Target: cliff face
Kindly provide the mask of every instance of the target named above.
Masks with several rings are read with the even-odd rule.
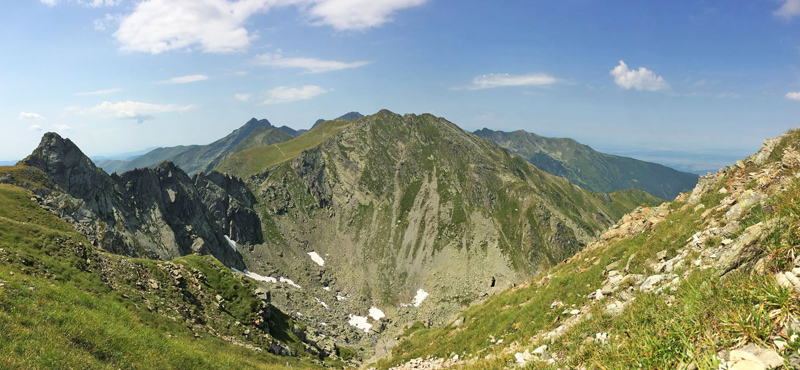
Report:
[[[248,213],[237,203],[233,205],[228,199],[232,198],[222,187],[209,192],[207,183],[203,183],[203,197],[198,191],[192,179],[172,163],[166,162],[152,169],[138,169],[119,176],[109,176],[97,167],[69,140],[48,132],[31,155],[20,163],[43,171],[55,186],[37,191],[40,204],[85,233],[95,245],[116,253],[137,257],[169,259],[193,253],[211,254],[228,266],[243,269],[244,265],[239,254],[225,239],[225,232],[231,230],[222,228],[211,212],[223,208],[227,215],[229,206],[239,207],[231,214]],[[256,235],[250,235],[250,240],[258,240]]]

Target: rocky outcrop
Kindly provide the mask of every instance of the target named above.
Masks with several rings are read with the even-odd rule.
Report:
[[[261,221],[253,208],[256,203],[256,199],[244,182],[238,178],[232,177],[216,172],[212,172],[206,175],[202,173],[197,175],[194,179],[194,183],[202,202],[208,211],[211,218],[225,234],[238,243],[252,245],[263,243],[264,239],[261,230]]]
[[[38,200],[42,207],[51,211],[83,232],[96,245],[112,252],[137,257],[169,259],[193,253],[211,254],[228,266],[245,268],[240,255],[228,245],[221,228],[214,221],[191,180],[183,171],[171,163],[166,162],[153,169],[138,169],[119,176],[106,174],[92,163],[71,141],[53,133],[46,133],[35,151],[20,163],[42,170],[55,187],[36,190]]]

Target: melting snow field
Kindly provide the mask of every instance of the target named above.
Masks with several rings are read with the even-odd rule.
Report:
[[[310,252],[307,254],[311,257],[312,261],[316,263],[320,266],[324,266],[325,262],[323,259],[318,253],[314,252]]]
[[[275,278],[267,276],[263,276],[256,273],[250,272],[246,270],[245,269],[244,274],[247,276],[255,280],[265,282],[273,283],[277,283],[278,282]]]
[[[369,316],[376,320],[376,321],[381,319],[385,316],[384,312],[379,309],[375,307],[371,307],[369,310]]]
[[[430,294],[422,289],[418,289],[416,296],[414,297],[413,304],[414,307],[418,307],[428,296]]]
[[[367,317],[353,315],[349,315],[350,319],[348,323],[353,326],[364,331],[365,333],[369,333],[369,331],[372,327],[372,324],[367,323]]]
[[[224,235],[224,237],[229,244],[235,252],[237,249],[236,242],[232,240],[226,235]]]
[[[285,283],[289,285],[297,288],[301,288],[301,286],[300,286],[291,280],[283,277],[281,277],[279,278],[280,282]]]

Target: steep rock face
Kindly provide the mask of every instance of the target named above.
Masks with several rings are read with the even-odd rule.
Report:
[[[220,229],[210,216],[190,178],[172,163],[164,163],[153,169],[140,169],[126,173],[121,176],[109,176],[95,166],[70,140],[62,138],[54,133],[46,133],[38,148],[27,158],[19,163],[42,170],[58,188],[37,190],[41,205],[69,222],[85,234],[96,245],[113,252],[138,257],[169,259],[192,253],[211,254],[227,265],[239,268],[244,268],[241,256],[229,246]]]
[[[430,319],[435,325],[476,299],[517,282],[576,253],[614,221],[598,197],[569,183],[566,179],[551,176],[489,142],[471,135],[444,119],[428,115],[399,115],[385,111],[358,120],[314,147],[249,179],[264,212],[265,242],[247,254],[251,271],[292,276],[306,289],[331,287],[352,298],[351,308],[359,311],[376,304],[402,324],[405,320]],[[431,294],[431,303],[415,308],[408,308],[420,288]],[[324,266],[315,266],[305,253],[315,252],[326,260]]]
[[[511,132],[495,131],[486,128],[474,132],[476,135],[490,140],[516,154],[520,155],[539,168],[549,173],[567,178],[574,183],[591,191],[607,193],[632,188],[642,190],[662,199],[671,200],[681,192],[689,191],[697,183],[698,175],[682,172],[657,164],[598,152],[588,146],[571,139],[544,137],[521,130]]]
[[[212,172],[207,175],[202,173],[197,175],[194,180],[194,184],[203,203],[207,209],[211,218],[225,234],[238,243],[244,243],[250,245],[263,243],[264,239],[261,230],[261,222],[253,207],[257,200],[242,180],[216,172]]]

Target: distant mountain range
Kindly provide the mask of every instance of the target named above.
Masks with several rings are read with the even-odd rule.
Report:
[[[572,182],[588,190],[606,193],[630,188],[642,190],[662,199],[671,200],[680,193],[692,189],[697,183],[698,175],[678,171],[668,167],[654,163],[602,153],[594,150],[590,147],[568,138],[548,138],[521,130],[511,132],[495,131],[485,128],[474,132],[478,136],[488,139],[515,154],[519,155],[546,172],[567,178]]]
[[[109,173],[122,173],[138,168],[152,168],[165,161],[171,161],[190,175],[203,172],[209,172],[227,157],[245,149],[258,146],[267,146],[290,140],[301,135],[308,130],[295,130],[287,126],[275,127],[268,120],[252,118],[243,126],[235,130],[230,134],[208,145],[194,145],[157,148],[127,160],[109,159],[96,160],[96,165]],[[359,112],[351,112],[339,117],[348,120],[363,117]]]

